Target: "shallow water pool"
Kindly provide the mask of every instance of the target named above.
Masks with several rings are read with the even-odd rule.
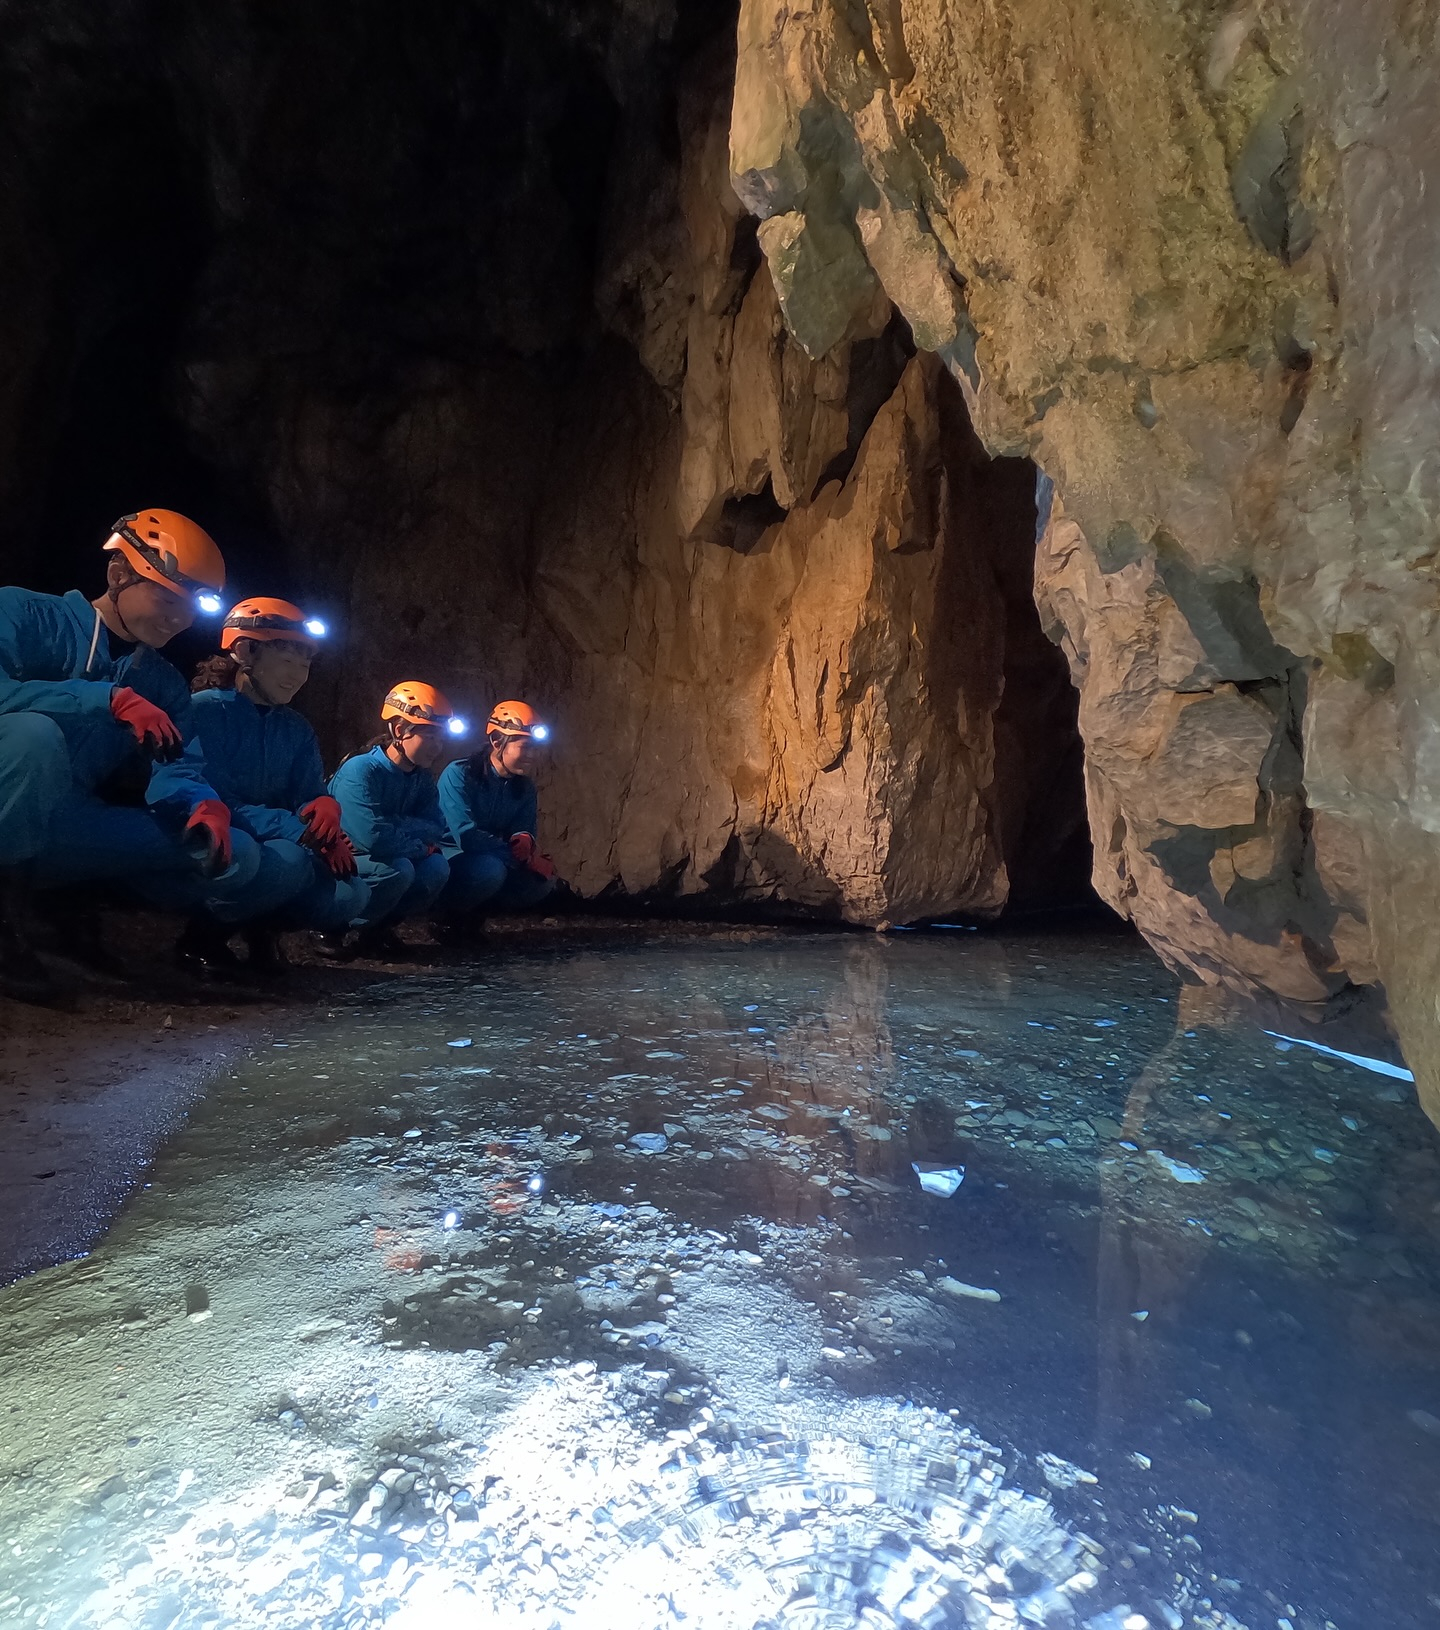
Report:
[[[1122,936],[655,934],[485,958],[445,975],[412,975],[303,1022],[214,1089],[95,1252],[0,1292],[0,1625],[584,1628],[930,1626],[1407,1628],[1440,1620],[1440,1154],[1404,1083],[1269,1035],[1180,989],[1137,942]]]

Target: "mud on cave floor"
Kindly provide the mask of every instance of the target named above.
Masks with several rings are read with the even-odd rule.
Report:
[[[1440,1471],[1440,1156],[1409,1089],[1391,1078],[1274,1038],[1183,993],[1137,941],[1115,935],[937,932],[884,939],[798,931],[596,927],[582,940],[519,936],[460,967],[354,974],[324,1002],[267,1011],[270,1039],[217,1078],[95,1251],[0,1290],[0,1625],[351,1626],[933,1626],[1415,1626],[1434,1622]]]

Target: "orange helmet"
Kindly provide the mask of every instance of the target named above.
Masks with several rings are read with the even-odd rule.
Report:
[[[533,708],[523,701],[509,700],[496,705],[487,722],[487,734],[491,737],[520,738],[543,742],[548,739],[549,729],[538,717]]]
[[[319,618],[309,617],[293,604],[279,599],[261,597],[243,600],[231,608],[224,619],[220,641],[222,650],[229,650],[241,639],[265,641],[290,640],[306,645],[313,653],[326,633],[325,624]]]
[[[406,681],[395,685],[385,697],[381,714],[382,722],[398,718],[416,724],[442,727],[453,735],[463,735],[468,727],[464,719],[456,715],[448,699],[436,688],[420,682]]]
[[[221,609],[219,594],[225,583],[225,566],[221,552],[209,534],[191,520],[175,511],[149,508],[117,519],[103,549],[120,553],[137,574],[176,593],[194,595],[201,609],[213,614]]]

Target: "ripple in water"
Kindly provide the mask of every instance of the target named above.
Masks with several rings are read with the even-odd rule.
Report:
[[[265,1623],[268,1630],[338,1630],[383,1622],[396,1630],[561,1630],[674,1630],[1023,1630],[1132,1630],[1187,1625],[1244,1630],[1187,1583],[1166,1603],[1120,1601],[1100,1544],[1065,1523],[1049,1501],[1014,1484],[995,1448],[938,1413],[880,1399],[842,1405],[798,1430],[740,1429],[727,1411],[659,1439],[635,1416],[631,1374],[602,1375],[583,1364],[541,1376],[484,1446],[459,1452],[423,1451],[431,1470],[407,1484],[381,1470],[368,1501],[354,1484],[347,1500],[305,1506],[273,1489],[201,1507],[179,1531],[150,1540],[150,1562],[85,1601],[66,1623],[78,1628],[143,1621],[158,1599],[169,1605],[168,1625]]]

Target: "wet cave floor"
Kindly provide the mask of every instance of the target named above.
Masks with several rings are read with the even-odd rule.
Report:
[[[887,939],[803,932],[634,939],[482,955],[460,969],[401,977],[310,1015],[215,1084],[94,1253],[0,1290],[0,1626],[573,1627],[603,1630],[1071,1625],[1386,1630],[1440,1621],[1440,1155],[1404,1083],[1201,1011],[1136,940],[1114,935],[935,932]]]

